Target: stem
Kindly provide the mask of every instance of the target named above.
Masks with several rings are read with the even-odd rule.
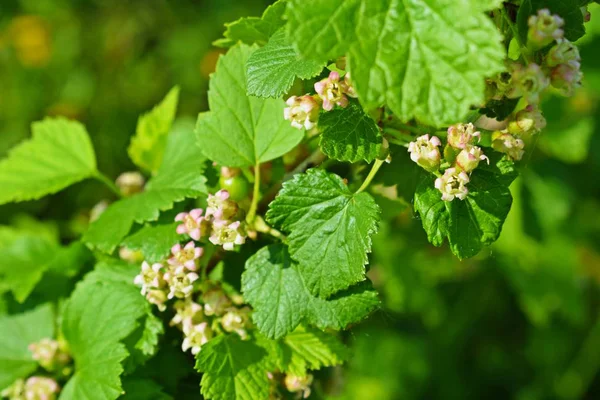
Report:
[[[97,180],[101,182],[109,188],[117,197],[122,198],[123,198],[123,195],[119,189],[113,182],[113,181],[101,172],[97,170],[97,172],[93,177]]]
[[[253,222],[256,215],[257,208],[260,195],[260,164],[257,162],[254,169],[254,183],[252,201],[246,220],[249,224]]]
[[[257,216],[254,222],[254,228],[256,231],[268,234],[278,239],[283,240],[285,239],[285,235],[281,232],[273,228],[267,224],[261,216]]]
[[[365,180],[361,186],[356,192],[356,194],[357,194],[365,190],[369,185],[384,162],[384,160],[381,160],[377,159],[373,165],[371,170]]]

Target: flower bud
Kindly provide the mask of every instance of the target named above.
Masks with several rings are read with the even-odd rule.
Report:
[[[317,93],[323,102],[323,109],[327,111],[331,111],[336,103],[338,105],[344,109],[349,103],[348,98],[344,95],[344,90],[348,90],[347,84],[340,82],[340,77],[339,73],[335,71],[330,71],[329,77],[315,83],[314,88]]]
[[[478,166],[480,161],[486,160],[489,165],[489,158],[484,155],[480,147],[474,146],[469,146],[461,151],[458,155],[456,159],[456,163],[459,168],[468,173],[474,170]]]
[[[244,307],[240,309],[231,309],[223,316],[221,320],[221,324],[224,330],[228,332],[235,332],[244,340],[248,337],[247,333],[245,329],[249,321],[251,311],[248,307]]]
[[[538,11],[537,15],[530,16],[528,23],[529,27],[528,34],[528,40],[527,45],[533,49],[539,49],[551,43],[552,41],[563,38],[564,32],[562,28],[564,25],[564,21],[559,15],[552,15],[548,9],[542,9]]]
[[[33,376],[28,378],[25,384],[25,400],[55,400],[56,396],[59,391],[59,386],[56,381],[50,378],[44,377]]]
[[[238,206],[236,202],[229,199],[230,195],[228,191],[222,189],[217,192],[213,195],[208,194],[207,204],[206,217],[213,216],[217,220],[228,220],[236,215],[238,211]]]
[[[516,65],[513,70],[509,89],[506,94],[508,98],[517,98],[522,96],[526,98],[530,104],[535,104],[539,103],[540,94],[549,86],[549,80],[538,64],[532,63],[525,67],[521,65]]]
[[[136,264],[143,261],[144,260],[144,256],[142,252],[138,250],[133,250],[126,247],[121,247],[119,250],[119,258],[130,263],[135,264]]]
[[[190,241],[182,248],[180,244],[176,244],[171,248],[172,256],[167,261],[169,265],[174,266],[183,266],[190,271],[194,271],[197,269],[196,260],[201,257],[203,253],[203,249],[201,247],[197,247],[193,241]]]
[[[223,314],[231,305],[231,302],[228,296],[219,288],[213,288],[203,293],[201,299],[204,304],[204,311],[205,315],[210,316],[214,315],[219,316]]]
[[[566,39],[559,39],[556,45],[551,48],[548,53],[545,60],[546,65],[550,67],[554,67],[571,61],[575,61],[579,62],[581,60],[579,51],[577,46],[571,42]]]
[[[475,130],[475,126],[471,123],[466,124],[457,124],[449,127],[447,132],[448,134],[447,139],[449,145],[457,149],[464,149],[470,145],[474,142],[476,137],[480,141],[480,132]]]
[[[202,346],[208,342],[213,336],[213,332],[207,322],[203,322],[193,325],[184,325],[183,330],[185,337],[182,343],[182,349],[185,353],[189,349],[191,349],[192,354],[197,355],[200,351]]]
[[[468,189],[466,185],[470,180],[466,172],[456,168],[448,168],[442,177],[435,180],[435,188],[439,190],[442,194],[442,200],[447,201],[452,201],[455,197],[464,200],[468,194]]]
[[[305,376],[300,376],[289,374],[287,374],[284,381],[287,390],[291,392],[301,392],[304,399],[308,398],[311,394],[311,390],[310,386],[313,381],[313,377],[310,373]]]
[[[524,148],[525,144],[522,140],[506,132],[495,132],[492,138],[492,146],[495,150],[505,154],[511,159],[516,161],[521,160],[524,154]]]
[[[529,105],[524,109],[516,113],[513,119],[508,124],[508,132],[512,134],[535,133],[541,131],[546,125],[546,121],[539,108]]]
[[[209,237],[209,241],[215,245],[222,245],[224,250],[230,251],[234,249],[234,245],[240,245],[245,243],[246,234],[242,226],[240,221],[229,223],[226,221],[215,221],[213,224],[213,228],[212,235]]]
[[[440,152],[438,147],[441,145],[440,139],[435,136],[431,137],[427,134],[417,138],[415,141],[409,143],[408,151],[412,160],[426,170],[432,172],[437,171],[439,168],[441,157]]]
[[[117,178],[115,182],[117,186],[121,192],[124,196],[130,196],[140,192],[144,189],[145,179],[141,173],[137,172],[124,172]]]
[[[580,63],[577,61],[569,61],[569,63],[561,64],[554,68],[551,73],[551,82],[552,86],[558,89],[563,96],[572,96],[576,88],[580,87],[583,76],[582,72],[580,70]]]
[[[309,95],[299,96],[291,96],[285,103],[289,106],[284,109],[284,119],[291,121],[292,126],[298,129],[304,128],[308,130],[313,128],[316,124],[319,118],[320,106],[313,96]]]

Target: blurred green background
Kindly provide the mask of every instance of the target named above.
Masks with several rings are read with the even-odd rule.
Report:
[[[438,249],[429,245],[419,221],[410,208],[387,198],[385,188],[378,197],[386,220],[375,240],[370,276],[381,293],[385,308],[346,334],[355,356],[344,368],[329,371],[314,392],[316,397],[326,391],[350,399],[600,399],[600,134],[600,7],[591,7],[592,21],[587,24],[588,34],[580,43],[585,76],[584,87],[572,98],[548,97],[543,104],[549,127],[528,144],[529,151],[521,165],[522,176],[513,184],[514,205],[499,241],[474,259],[459,262],[446,248]],[[48,115],[63,115],[84,121],[93,139],[101,169],[112,177],[133,167],[125,152],[139,114],[155,105],[174,84],[182,87],[179,116],[193,118],[206,107],[207,81],[220,51],[210,44],[223,33],[223,23],[248,15],[260,15],[269,0],[0,0],[0,158],[12,146],[29,135],[29,124]],[[0,207],[0,223],[42,231],[34,219],[42,220],[65,241],[80,232],[79,217],[107,193],[97,182],[85,182],[40,201]],[[382,187],[395,186],[409,205],[420,172],[402,149],[376,178]]]

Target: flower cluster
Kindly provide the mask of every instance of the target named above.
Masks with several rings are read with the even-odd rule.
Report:
[[[62,370],[70,363],[71,359],[65,341],[59,341],[48,338],[45,338],[36,343],[32,343],[27,347],[32,354],[32,358],[37,361],[39,365],[49,372],[53,372]]]
[[[291,96],[285,103],[289,106],[284,109],[284,119],[291,121],[292,126],[299,129],[312,129],[316,124],[318,120],[321,108],[326,111],[330,111],[337,105],[344,108],[350,103],[348,97],[356,98],[357,94],[352,85],[350,79],[350,74],[346,73],[342,79],[337,71],[331,71],[328,77],[319,81],[314,84],[316,95]]]
[[[448,143],[444,151],[445,161],[452,166],[445,169],[443,175],[439,175],[439,169],[442,164],[442,157],[439,149],[441,142],[437,136],[422,135],[408,145],[408,150],[411,154],[411,159],[427,171],[438,174],[439,176],[435,182],[435,186],[442,194],[441,198],[445,201],[452,201],[455,197],[463,201],[468,194],[467,184],[470,180],[469,174],[478,167],[480,161],[486,160],[489,164],[489,160],[480,147],[474,144],[480,137],[480,132],[476,131],[474,125],[470,123],[454,125],[448,128],[447,141]]]
[[[54,379],[41,376],[32,376],[26,380],[20,379],[14,382],[12,385],[0,392],[0,396],[7,398],[10,400],[55,400],[60,389],[59,385]]]

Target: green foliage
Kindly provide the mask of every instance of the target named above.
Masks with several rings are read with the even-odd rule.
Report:
[[[440,126],[451,124],[464,118],[471,105],[484,101],[484,79],[502,70],[505,53],[500,44],[501,37],[491,21],[468,1],[441,0],[411,3],[388,0],[360,1],[292,0],[286,14],[289,20],[288,32],[302,55],[319,60],[327,60],[348,54],[352,78],[363,107],[370,109],[385,103],[402,120],[416,119],[425,124]]]
[[[141,251],[146,261],[153,263],[163,260],[170,252],[171,247],[176,243],[184,239],[184,235],[177,234],[176,229],[180,222],[160,225],[147,225],[128,237],[122,242],[122,246],[132,250],[137,250]]]
[[[54,335],[54,314],[52,306],[48,304],[40,306],[33,310],[17,315],[0,317],[0,337],[2,337],[0,344],[0,390],[5,388],[11,384],[17,379],[21,378],[25,378],[37,369],[37,362],[33,360],[31,352],[28,348],[29,344],[40,341],[45,338],[52,338]]]
[[[361,160],[368,162],[372,161],[379,156],[381,150],[382,140],[381,134],[379,128],[373,119],[364,112],[358,102],[352,100],[347,108],[337,108],[329,112],[322,114],[319,120],[319,128],[322,132],[320,142],[320,146],[325,155],[331,158],[342,161],[357,162]]]
[[[239,44],[219,59],[215,73],[211,78],[208,97],[211,111],[200,114],[196,129],[200,148],[204,155],[222,165],[234,167],[252,166],[281,156],[297,145],[303,137],[302,132],[290,126],[283,118],[284,102],[278,99],[262,99],[246,96],[247,90],[246,63],[255,48]]]
[[[324,367],[328,367],[338,365],[344,362],[348,355],[347,349],[335,336],[313,329],[299,328],[284,337],[283,342],[291,351],[290,363],[285,370],[297,376],[304,376],[308,370],[318,370]]]
[[[585,34],[585,30],[583,17],[578,0],[524,0],[519,10],[517,17],[518,30],[522,40],[527,42],[528,22],[529,16],[536,14],[539,9],[548,9],[552,13],[558,15],[565,20],[564,33],[566,38],[571,41],[575,41],[580,38]]]
[[[344,329],[350,324],[362,320],[380,304],[377,294],[365,283],[354,286],[326,300],[312,295],[308,288],[300,267],[290,257],[286,246],[281,244],[268,246],[260,250],[246,262],[246,270],[242,277],[242,290],[246,299],[254,308],[253,319],[261,333],[271,338],[280,338],[293,331],[303,320],[320,328]]]
[[[95,154],[87,132],[81,123],[60,118],[48,118],[43,121],[34,123],[32,127],[33,137],[11,150],[7,158],[0,162],[0,204],[4,204],[9,202],[36,199],[61,190],[70,185],[97,174]]]
[[[173,397],[163,392],[163,388],[153,381],[149,379],[127,379],[123,381],[123,387],[124,395],[119,398],[123,400],[146,400],[150,399],[155,400],[173,400]]]
[[[84,236],[82,240],[92,247],[110,254],[122,241],[130,231],[134,223],[141,223],[157,220],[161,211],[172,209],[174,203],[188,198],[198,197],[206,193],[205,179],[202,175],[205,165],[205,159],[199,155],[194,142],[194,135],[190,130],[174,130],[169,137],[163,161],[155,176],[148,183],[144,191],[131,197],[120,200],[112,204],[91,226]]]
[[[517,175],[512,163],[504,158],[500,159],[498,155],[490,156],[490,166],[482,165],[473,172],[469,186],[469,193],[466,199],[449,202],[443,201],[439,192],[434,186],[434,177],[426,176],[418,187],[414,199],[415,209],[420,215],[425,230],[431,243],[437,246],[441,246],[447,236],[452,252],[461,259],[474,256],[485,246],[490,244],[498,239],[504,222],[512,204],[512,198],[508,187]]]
[[[256,44],[265,45],[269,39],[280,27],[284,25],[283,15],[287,4],[287,0],[278,0],[273,4],[266,8],[261,18],[253,17],[245,17],[231,23],[225,24],[226,30],[224,34],[224,38],[217,40],[213,44],[219,47],[231,47],[240,42],[250,45]]]
[[[136,130],[136,134],[131,138],[131,142],[128,148],[128,153],[132,161],[139,167],[145,170],[155,173],[161,164],[168,135],[174,120],[177,108],[179,96],[179,87],[174,87],[156,107],[146,114],[142,115],[138,120]]]
[[[288,91],[296,78],[307,79],[319,74],[325,66],[325,62],[317,62],[310,60],[306,60],[299,56],[289,41],[287,40],[285,30],[281,28],[271,36],[266,46],[255,51],[249,58],[247,62],[247,91],[249,95],[261,97],[271,97],[278,98]]]
[[[325,298],[356,283],[365,279],[365,266],[371,247],[371,236],[376,232],[379,219],[379,208],[371,196],[366,193],[353,194],[340,177],[318,169],[311,169],[305,174],[297,174],[293,180],[286,182],[276,199],[271,204],[266,218],[269,222],[289,233],[288,240],[290,256],[298,263],[298,269],[306,281],[306,285],[313,294]]]
[[[117,399],[122,391],[120,376],[123,371],[121,363],[129,354],[121,342],[136,328],[139,319],[145,315],[149,306],[136,287],[131,284],[108,282],[86,282],[79,285],[67,303],[63,315],[62,330],[72,353],[76,366],[76,371],[61,393],[60,400],[72,399],[85,400]]]

